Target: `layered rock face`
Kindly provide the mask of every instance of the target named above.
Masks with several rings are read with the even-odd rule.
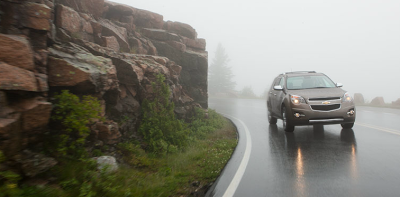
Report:
[[[385,105],[385,102],[383,97],[375,97],[371,102],[370,104],[372,105],[381,106]]]
[[[91,95],[97,97],[103,105],[103,115],[109,120],[92,125],[93,136],[105,144],[115,144],[123,137],[134,137],[140,113],[140,103],[146,98],[152,98],[151,83],[155,81],[157,73],[164,75],[171,91],[171,98],[175,103],[175,111],[180,118],[188,118],[195,107],[207,108],[207,75],[208,63],[205,40],[197,38],[197,32],[189,25],[172,21],[165,22],[162,15],[107,1],[101,0],[2,0],[0,4],[0,149],[9,157],[13,157],[38,141],[39,136],[47,130],[52,110],[51,95],[65,88],[78,95]]]

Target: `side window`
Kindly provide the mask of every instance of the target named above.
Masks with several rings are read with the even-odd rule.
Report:
[[[280,82],[282,78],[280,77],[281,78],[277,78],[274,83],[274,86],[280,85]]]
[[[280,86],[283,87],[284,87],[284,78],[282,77],[279,83]]]
[[[273,90],[274,86],[279,85],[280,79],[282,78],[278,77],[276,78],[275,78],[271,86],[270,90]]]

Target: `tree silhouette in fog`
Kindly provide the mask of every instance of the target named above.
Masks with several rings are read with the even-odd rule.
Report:
[[[210,94],[223,93],[228,93],[233,91],[236,85],[236,83],[232,81],[234,76],[232,73],[231,67],[228,66],[229,58],[225,51],[225,48],[221,45],[223,44],[219,44],[216,51],[215,56],[211,65],[209,69],[208,83],[209,85],[208,89]]]
[[[258,98],[258,97],[254,92],[251,86],[245,86],[240,93],[240,97],[245,98]]]

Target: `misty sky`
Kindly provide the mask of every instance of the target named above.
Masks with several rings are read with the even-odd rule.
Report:
[[[245,86],[251,86],[257,94],[261,94],[264,90],[269,87],[274,77],[286,71],[313,70],[327,74],[333,81],[343,83],[343,88],[351,93],[363,93],[365,98],[370,101],[377,96],[383,96],[386,102],[397,100],[400,96],[400,0],[264,0],[249,0],[245,1],[229,0],[204,0],[200,1],[186,0],[148,0],[142,1],[120,0],[112,0],[117,2],[158,13],[164,16],[164,20],[178,21],[189,24],[196,29],[199,38],[205,38],[207,42],[207,49],[209,53],[209,65],[212,61],[217,46],[220,42],[226,49],[237,84],[237,90],[241,90]]]

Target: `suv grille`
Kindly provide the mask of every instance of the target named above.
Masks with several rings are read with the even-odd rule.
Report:
[[[338,100],[342,98],[339,97],[327,97],[323,98],[309,98],[309,101],[314,101],[329,100]]]
[[[332,105],[311,105],[311,107],[313,110],[320,111],[329,111],[339,109],[341,106],[341,104],[334,104]]]

